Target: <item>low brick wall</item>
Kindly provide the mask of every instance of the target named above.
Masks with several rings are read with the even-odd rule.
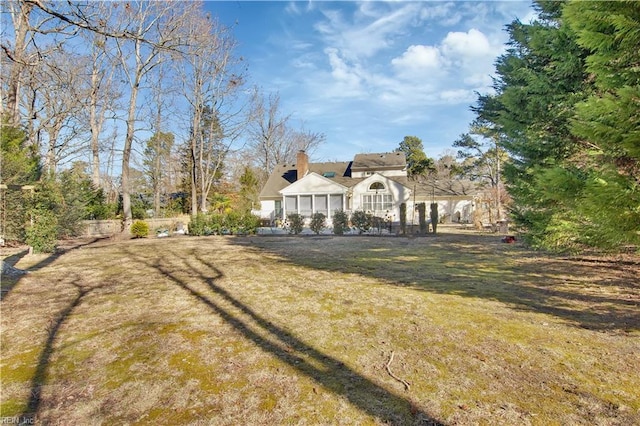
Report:
[[[120,233],[122,224],[120,220],[88,220],[83,221],[84,229],[84,236],[89,237],[101,237],[108,236]],[[190,221],[190,215],[184,215],[179,217],[169,218],[152,218],[143,220],[149,225],[150,232],[154,233],[157,228],[165,228],[171,230],[175,230],[178,223],[182,223],[184,228],[186,229]]]

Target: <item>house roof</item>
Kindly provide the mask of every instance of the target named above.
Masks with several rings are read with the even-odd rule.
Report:
[[[296,165],[294,164],[277,165],[269,177],[259,196],[261,198],[281,198],[280,191],[298,180]],[[328,179],[344,186],[349,187],[361,181],[363,179],[353,179],[351,176],[351,170],[352,162],[327,162],[323,163],[309,163],[309,172],[313,172]]]
[[[377,170],[400,169],[404,169],[406,166],[406,155],[402,152],[393,152],[391,153],[378,153],[356,154],[352,166],[353,170],[362,170],[373,169]]]
[[[469,180],[445,179],[435,181],[415,182],[415,195],[417,199],[430,199],[434,194],[436,197],[459,196],[474,196],[477,192],[477,185]],[[410,181],[410,182],[407,186],[414,190],[414,183]]]
[[[358,154],[354,157],[354,161],[340,162],[308,163],[308,173],[313,172],[345,187],[350,188],[367,178],[352,178],[352,170],[386,170],[403,169],[406,165],[406,159],[404,153],[398,153]],[[417,199],[430,199],[434,194],[435,185],[435,197],[462,196],[474,195],[477,191],[474,182],[450,179],[433,182],[429,180],[421,182],[410,180],[405,176],[387,176],[386,178],[405,186],[415,193]],[[260,199],[282,199],[280,191],[298,180],[296,164],[284,164],[277,166],[271,174],[259,195]]]

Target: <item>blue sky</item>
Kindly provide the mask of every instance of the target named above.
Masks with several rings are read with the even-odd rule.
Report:
[[[226,25],[231,26],[239,47],[237,51],[248,63],[250,85],[259,85],[266,93],[278,91],[281,97],[281,109],[310,130],[324,133],[327,141],[311,156],[318,161],[347,160],[361,152],[382,152],[394,150],[406,134],[422,138],[427,156],[438,157],[448,149],[459,135],[467,130],[473,116],[469,109],[476,99],[475,92],[487,93],[490,89],[495,59],[504,52],[507,39],[504,26],[517,18],[526,23],[535,16],[529,1],[438,1],[404,2],[300,1],[216,2],[206,2],[206,7]]]

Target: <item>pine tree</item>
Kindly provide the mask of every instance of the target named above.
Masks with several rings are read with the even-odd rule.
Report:
[[[572,123],[572,133],[582,139],[589,148],[582,157],[582,170],[586,169],[586,181],[578,210],[588,218],[590,226],[586,233],[591,245],[613,248],[629,244],[640,245],[640,133],[640,48],[640,5],[634,1],[618,1],[614,2],[571,2],[564,9],[563,18],[576,34],[578,44],[590,52],[586,60],[586,68],[595,84],[595,89],[586,100],[577,105],[575,118]]]
[[[28,194],[21,190],[21,186],[35,183],[39,178],[41,173],[40,160],[34,145],[29,145],[26,134],[21,128],[10,124],[8,117],[3,117],[0,129],[0,182],[3,186],[0,190],[0,237],[9,240],[23,241],[25,236],[24,232],[28,203]]]
[[[406,156],[408,172],[409,178],[414,178],[435,169],[433,160],[427,157],[424,151],[422,140],[415,136],[405,136],[402,142],[400,142],[399,146],[396,150],[396,152],[404,152]]]
[[[494,84],[496,94],[480,96],[477,105],[472,109],[478,116],[473,126],[485,128],[500,139],[502,146],[512,158],[504,167],[504,176],[513,204],[510,212],[517,224],[526,230],[529,241],[535,245],[561,247],[574,243],[579,232],[578,227],[566,226],[583,222],[572,206],[556,197],[557,193],[548,191],[550,175],[554,177],[553,186],[560,187],[572,185],[579,192],[585,182],[582,174],[570,166],[574,156],[582,151],[581,141],[571,133],[571,120],[575,113],[575,105],[586,98],[589,85],[584,67],[585,52],[575,41],[575,34],[561,21],[562,2],[539,1],[535,5],[540,19],[527,25],[516,20],[507,27],[510,36],[509,47],[506,53],[498,59],[496,66],[498,77]],[[573,193],[562,189],[559,193]],[[582,186],[576,187],[576,181]]]

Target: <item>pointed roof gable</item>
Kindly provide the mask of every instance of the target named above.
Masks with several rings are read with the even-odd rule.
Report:
[[[277,165],[269,177],[259,196],[262,199],[277,199],[281,198],[280,191],[298,180],[297,172],[295,164]],[[351,178],[351,168],[352,162],[327,162],[323,163],[309,163],[309,173],[314,173],[338,184],[345,187],[349,187],[358,182],[360,180]]]
[[[279,191],[282,194],[309,194],[321,192],[330,193],[343,193],[347,190],[347,186],[341,184],[332,179],[318,174],[314,172],[310,172],[301,179]]]

